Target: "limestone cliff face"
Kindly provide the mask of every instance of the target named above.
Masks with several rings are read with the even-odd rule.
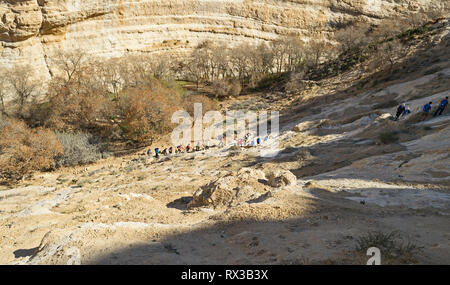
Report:
[[[162,52],[181,53],[192,48],[205,39],[225,42],[232,45],[246,41],[252,43],[272,40],[283,34],[298,34],[306,40],[313,38],[325,39],[332,33],[336,23],[359,19],[374,21],[391,16],[403,16],[417,9],[442,2],[439,0],[396,1],[388,0],[126,0],[0,0],[0,68],[10,67],[17,64],[26,63],[33,65],[42,77],[50,77],[46,58],[59,49],[65,50],[81,48],[95,55],[109,57],[120,56],[128,52]]]

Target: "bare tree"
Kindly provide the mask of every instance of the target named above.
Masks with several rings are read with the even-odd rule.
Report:
[[[276,72],[276,73],[280,73],[284,71],[284,67],[287,59],[287,47],[286,43],[284,39],[280,39],[273,41],[271,44],[271,48],[273,53],[274,59],[274,64]]]
[[[167,56],[156,55],[154,56],[149,57],[150,65],[150,70],[151,72],[153,77],[158,79],[161,80],[169,80],[173,79],[174,75],[173,73],[174,67],[173,69],[171,58]]]
[[[308,54],[310,59],[309,63],[310,67],[316,68],[318,67],[320,63],[322,58],[326,55],[328,51],[328,47],[327,46],[324,42],[320,41],[312,41],[309,45]]]
[[[148,55],[129,55],[124,58],[121,61],[120,69],[121,77],[124,82],[124,86],[131,87],[135,87],[141,85],[146,85],[150,84],[153,76],[152,71],[152,57]]]
[[[303,41],[302,41],[296,36],[289,36],[284,39],[284,42],[286,46],[286,55],[287,57],[285,65],[285,71],[294,71],[300,68],[302,65],[304,61],[304,46]]]
[[[122,63],[123,63],[121,59],[111,59],[104,62],[100,61],[95,64],[99,71],[97,74],[102,85],[103,93],[109,93],[113,95],[115,99],[118,99],[119,93],[124,85],[124,81],[122,77],[123,76],[122,69]]]
[[[257,47],[257,51],[259,55],[260,65],[260,69],[259,71],[263,74],[268,74],[272,72],[274,67],[274,53],[266,43],[262,43]]]
[[[230,75],[231,69],[229,61],[229,49],[227,45],[216,45],[212,50],[212,68],[216,70],[213,73],[212,80],[223,79]]]
[[[238,78],[241,83],[241,85],[245,85],[245,81],[249,78],[249,68],[253,59],[251,57],[251,53],[252,47],[247,42],[236,47],[231,51],[230,58],[230,62],[232,66],[232,71],[235,78]]]
[[[198,62],[196,56],[195,58],[195,54],[193,54],[189,60],[185,62],[181,62],[180,65],[183,71],[183,73],[186,79],[190,81],[195,82],[198,90],[199,86],[199,85],[202,80],[203,76],[202,71],[202,67],[201,63]]]
[[[13,101],[17,107],[16,113],[20,118],[25,116],[26,103],[27,104],[39,94],[39,89],[40,85],[32,71],[32,66],[17,66],[10,70],[7,74],[6,78],[7,82],[11,89],[13,96]]]
[[[367,24],[363,23],[355,26],[348,27],[337,32],[336,31],[335,37],[337,41],[340,45],[340,53],[353,53],[359,51],[362,47],[368,43],[368,39],[366,34],[369,29]]]
[[[380,57],[383,61],[388,61],[390,65],[389,64],[391,72],[398,58],[401,57],[403,50],[403,45],[399,39],[395,38],[382,44],[381,46],[380,55],[379,53]]]
[[[62,78],[61,76],[62,84],[65,86],[69,85],[79,74],[83,67],[87,61],[87,54],[82,50],[79,49],[71,51],[60,51],[56,52],[54,56],[49,59],[57,66],[57,67],[62,73]]]

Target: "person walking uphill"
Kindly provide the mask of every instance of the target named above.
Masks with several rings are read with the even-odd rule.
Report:
[[[406,109],[405,104],[400,104],[397,109],[396,116],[395,120],[398,120],[400,116],[404,113]]]
[[[436,110],[434,114],[434,117],[438,115],[442,115],[443,111],[444,111],[448,104],[448,95],[446,98],[442,100],[440,104]]]
[[[159,158],[159,148],[155,148],[155,157],[158,158]]]
[[[432,102],[428,102],[430,103],[425,104],[423,108],[423,119],[424,121],[427,117],[431,109],[431,106]]]

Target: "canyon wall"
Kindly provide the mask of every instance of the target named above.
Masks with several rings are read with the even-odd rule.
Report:
[[[134,52],[171,53],[182,53],[191,49],[204,40],[222,41],[232,45],[243,42],[256,43],[275,39],[281,35],[296,34],[307,40],[311,38],[327,40],[338,24],[354,20],[377,21],[386,17],[403,17],[419,9],[444,2],[439,0],[293,0],[126,0],[0,0],[0,68],[4,69],[20,64],[30,64],[43,79],[50,78],[51,63],[48,59],[55,51],[81,48],[96,56],[113,57]]]

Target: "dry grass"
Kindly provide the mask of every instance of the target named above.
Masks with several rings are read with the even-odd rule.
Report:
[[[386,233],[379,231],[373,231],[357,238],[356,243],[355,251],[361,253],[365,253],[369,247],[376,247],[380,249],[382,261],[385,264],[389,263],[394,264],[400,263],[401,264],[417,263],[416,255],[421,252],[423,248],[410,241],[406,241],[397,231]]]

